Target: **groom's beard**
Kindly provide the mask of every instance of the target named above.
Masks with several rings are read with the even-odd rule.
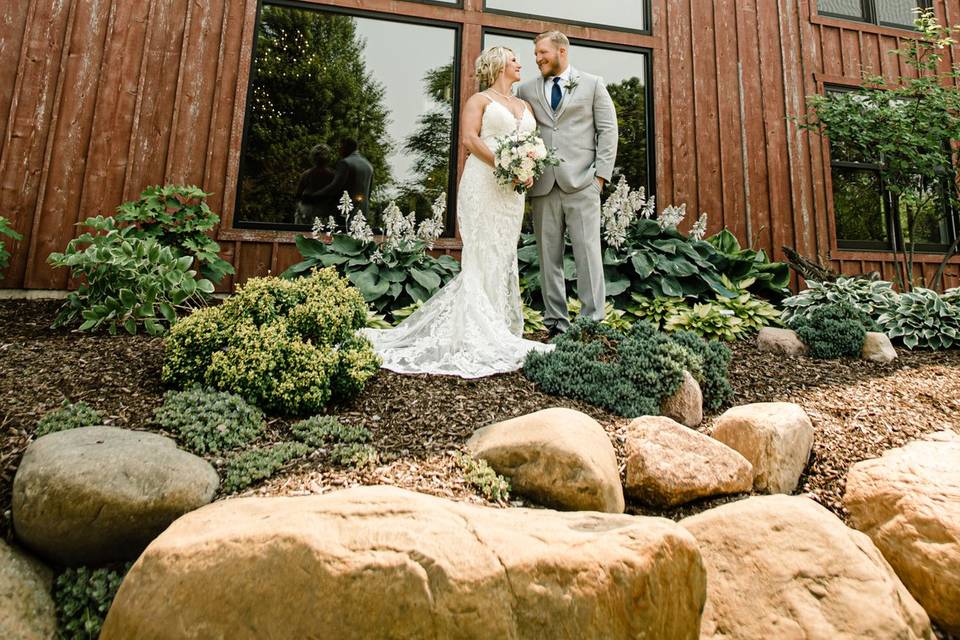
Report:
[[[552,77],[560,74],[561,70],[559,58],[558,56],[557,58],[551,61],[548,60],[545,66],[538,66],[543,77],[546,78]]]

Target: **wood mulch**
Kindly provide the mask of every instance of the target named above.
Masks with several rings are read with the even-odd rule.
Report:
[[[751,343],[735,344],[730,376],[737,404],[765,401],[798,402],[811,416],[816,432],[813,456],[799,489],[845,519],[841,501],[845,475],[851,464],[945,427],[960,431],[960,350],[930,353],[899,350],[899,359],[888,366],[856,360],[819,361],[803,357],[792,358],[758,352]],[[369,428],[381,457],[380,466],[362,470],[326,466],[319,455],[289,465],[280,475],[246,492],[251,495],[300,495],[325,492],[354,485],[385,483],[460,500],[485,503],[464,481],[454,458],[472,432],[480,426],[552,406],[572,407],[595,417],[608,431],[622,454],[622,434],[629,421],[584,403],[543,394],[519,373],[474,380],[429,376],[405,376],[382,371],[351,405],[331,408],[343,421]],[[59,301],[0,301],[0,535],[11,536],[10,498],[14,473],[39,417],[65,400],[86,402],[105,415],[107,424],[137,429],[158,430],[151,417],[164,391],[159,382],[163,340],[140,336],[87,335],[49,329]],[[630,513],[681,518],[737,497],[729,497],[687,505],[667,512],[654,511],[635,504],[627,505]],[[270,418],[267,441],[288,439],[288,420]],[[700,430],[709,431],[714,416],[708,416]]]

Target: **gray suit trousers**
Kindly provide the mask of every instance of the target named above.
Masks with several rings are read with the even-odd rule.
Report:
[[[531,198],[533,220],[539,255],[542,290],[545,306],[544,323],[565,331],[570,325],[563,265],[565,229],[569,234],[573,248],[577,275],[577,295],[581,303],[580,315],[599,321],[604,318],[605,288],[601,249],[600,188],[594,179],[589,186],[577,192],[565,193],[556,184],[548,194]]]

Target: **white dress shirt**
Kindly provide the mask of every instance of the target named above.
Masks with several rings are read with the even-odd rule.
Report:
[[[561,103],[566,93],[566,86],[570,79],[571,69],[569,64],[566,69],[558,76],[551,76],[544,79],[544,93],[547,105],[551,105],[551,101],[555,77],[560,77]]]

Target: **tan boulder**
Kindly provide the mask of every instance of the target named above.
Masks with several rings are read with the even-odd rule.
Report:
[[[757,346],[760,351],[767,352],[780,353],[793,356],[804,355],[807,351],[807,346],[800,340],[795,331],[789,329],[772,327],[764,327],[759,330],[757,341]]]
[[[100,640],[178,638],[336,638],[340,639],[501,638],[528,639],[553,638],[696,638],[705,594],[705,575],[695,541],[688,532],[669,520],[618,515],[492,508],[460,503],[390,487],[361,487],[319,496],[288,498],[243,498],[218,502],[180,518],[147,548],[123,581],[106,620]]]
[[[742,455],[716,440],[664,417],[645,416],[634,420],[627,428],[625,435],[626,473],[624,488],[627,495],[650,505],[664,507],[679,505],[696,499],[725,494],[749,492],[753,484],[752,466]]]
[[[932,637],[929,619],[866,535],[845,526],[837,517],[808,498],[778,495],[754,497],[717,507],[680,521],[696,538],[708,572],[708,595],[699,638],[706,640],[862,640],[905,640]]]
[[[622,513],[625,506],[615,451],[604,429],[593,418],[574,410],[563,408],[551,408],[477,429],[465,446],[474,457],[483,459],[498,473],[509,478],[513,492],[530,498],[543,505],[563,510],[583,510]]]
[[[740,453],[753,465],[754,477],[753,487],[756,491],[771,493],[789,493],[795,490],[810,454],[813,441],[813,429],[811,421],[803,409],[794,403],[770,402],[744,405],[730,408],[716,420],[711,436]]]
[[[851,524],[869,536],[894,568],[901,579],[935,622],[960,637],[960,441],[952,431],[932,435],[931,440],[912,442],[901,448],[888,451],[880,458],[856,463],[847,474],[844,504],[850,514]]]
[[[209,503],[219,484],[218,476],[211,465],[200,457],[178,449],[172,439],[156,434],[99,426],[73,429],[43,436],[28,446],[14,479],[12,502],[13,521],[17,537],[39,555],[63,564],[96,564],[135,558],[151,540],[182,514]]]
[[[683,381],[677,391],[662,401],[660,408],[660,414],[690,428],[698,426],[703,421],[703,398],[701,389],[698,382],[686,369],[683,373]]]
[[[867,332],[862,350],[861,357],[867,360],[880,363],[887,363],[896,359],[897,355],[896,351],[887,335],[880,332]]]
[[[31,557],[0,540],[0,638],[7,640],[46,640],[56,637],[57,626],[54,603],[52,598],[53,572],[37,560]]]

